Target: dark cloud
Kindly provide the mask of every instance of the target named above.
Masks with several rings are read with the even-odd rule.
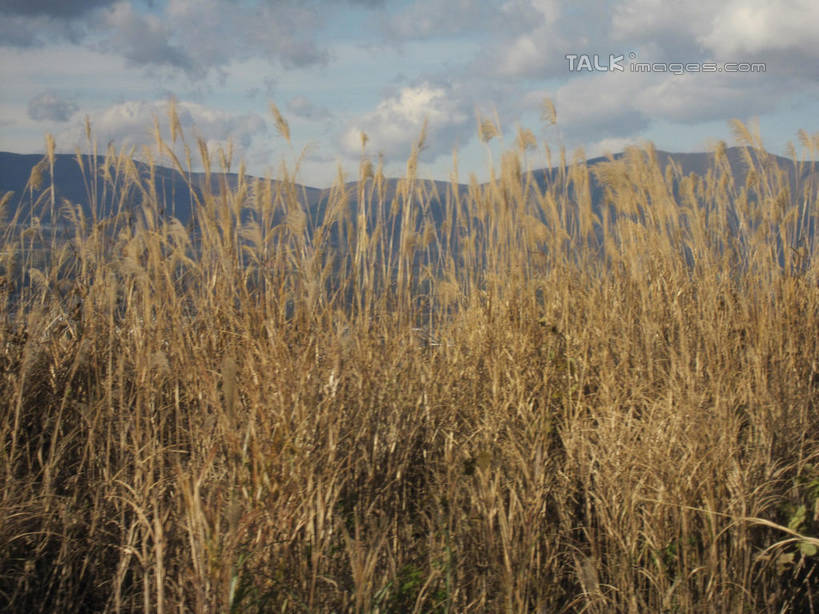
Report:
[[[182,68],[191,76],[197,78],[222,69],[234,62],[257,58],[277,62],[286,68],[300,68],[325,64],[329,61],[329,52],[317,41],[317,33],[325,21],[322,13],[309,5],[287,1],[255,5],[237,3],[227,7],[222,0],[178,0],[166,8],[160,21],[162,38],[157,37],[153,50],[147,58],[153,63],[164,58],[166,64]],[[144,21],[149,17],[129,16],[128,22],[139,17]],[[119,41],[112,36],[115,49]],[[165,43],[167,47],[163,48],[158,43]]]
[[[69,120],[78,109],[77,104],[69,99],[61,98],[55,91],[45,91],[36,96],[28,102],[28,116],[33,120],[38,121],[49,120],[47,121],[65,122]]]
[[[149,68],[164,67],[184,71],[190,78],[198,80],[213,74],[217,75],[233,62],[259,58],[276,62],[286,68],[302,68],[329,63],[330,53],[319,41],[318,33],[327,20],[327,6],[320,2],[297,2],[293,0],[279,0],[259,3],[227,2],[223,0],[181,0],[157,5],[154,10],[144,11],[145,4],[110,0],[70,1],[50,1],[0,0],[0,45],[19,47],[38,46],[65,40],[95,48],[124,58],[133,65]],[[347,0],[363,6],[374,6],[379,3],[372,0]]]
[[[38,44],[38,32],[34,25],[28,21],[17,16],[11,16],[7,17],[0,17],[0,45],[12,47],[29,47]]]
[[[71,19],[55,19],[46,15],[28,15],[4,13],[0,9],[0,46],[24,48],[41,46],[51,43],[64,41],[79,42],[87,32],[86,24],[79,20]]]
[[[536,9],[529,0],[510,0],[504,3],[487,2],[483,0],[458,0],[443,2],[436,0],[414,0],[413,2],[401,4],[396,10],[387,9],[380,19],[380,25],[383,37],[389,43],[401,43],[416,40],[471,35],[484,35],[487,41],[499,41],[533,29],[544,21],[543,14]]]
[[[64,19],[80,17],[100,7],[112,5],[116,0],[0,0],[0,12],[14,15],[33,16],[44,16]]]
[[[615,142],[646,131],[659,122],[693,125],[738,114],[775,112],[784,93],[813,93],[819,78],[819,47],[814,43],[819,4],[811,0],[790,0],[791,11],[763,3],[731,2],[704,9],[696,0],[679,0],[657,10],[660,0],[615,0],[606,13],[592,0],[506,0],[497,3],[480,0],[227,0],[69,0],[0,0],[0,46],[49,45],[71,39],[164,78],[188,75],[187,87],[214,88],[221,77],[223,87],[235,71],[250,97],[291,97],[286,108],[291,115],[318,123],[330,113],[314,103],[317,89],[341,86],[342,72],[304,70],[355,57],[348,49],[351,39],[378,52],[394,44],[424,51],[391,69],[382,61],[372,79],[394,70],[393,84],[371,108],[354,117],[351,109],[331,107],[339,121],[325,122],[339,132],[342,150],[354,158],[360,150],[360,131],[370,134],[370,149],[398,159],[405,157],[427,117],[429,121],[427,159],[448,154],[454,144],[462,146],[475,138],[475,108],[497,113],[507,134],[522,115],[535,118],[542,95],[535,91],[550,82],[562,133],[570,142],[602,138]],[[627,54],[634,49],[644,62],[746,61],[767,63],[763,75],[690,75],[570,74],[566,54]],[[29,117],[63,121],[76,111],[72,104],[47,91],[29,102]],[[191,107],[188,113],[199,113],[196,125],[208,125],[213,133],[247,140],[256,118],[244,124]],[[115,134],[128,120],[126,111],[145,109],[122,107],[106,116]],[[355,15],[359,31],[339,35],[334,19]],[[282,74],[282,68],[299,70],[276,84],[264,74]],[[380,85],[389,85],[389,73]]]
[[[287,107],[292,114],[303,119],[316,120],[324,119],[330,116],[330,112],[324,107],[318,106],[312,103],[309,99],[304,96],[296,96],[289,101]]]
[[[151,65],[176,67],[194,73],[197,65],[184,50],[171,42],[171,31],[168,25],[153,15],[143,15],[135,12],[130,5],[120,4],[105,15],[105,22],[109,29],[110,34],[103,44],[106,49],[119,54],[129,61],[137,65]]]
[[[325,49],[319,48],[314,41],[301,39],[292,39],[284,42],[278,49],[282,64],[287,68],[303,68],[318,64],[326,64],[329,60],[329,52]]]

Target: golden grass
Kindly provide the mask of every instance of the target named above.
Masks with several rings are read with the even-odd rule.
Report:
[[[818,218],[816,174],[793,193],[754,133],[737,123],[734,131],[749,144],[747,181],[738,186],[721,146],[707,175],[684,177],[675,167],[662,168],[650,146],[596,168],[610,204],[600,215],[591,207],[590,168],[565,163],[544,190],[535,185],[522,156],[535,145],[531,132],[519,132],[518,151],[504,155],[489,184],[441,194],[442,219],[433,220],[431,187],[416,176],[419,141],[393,199],[388,200],[382,168],[363,160],[356,194],[337,184],[318,220],[304,205],[291,169],[282,167],[280,183],[240,178],[236,188],[202,189],[191,228],[166,215],[150,177],[141,177],[128,151],[91,159],[87,177],[105,177],[104,194],[89,180],[92,205],[112,194],[120,205],[112,215],[89,221],[73,203],[62,203],[68,237],[37,227],[8,225],[0,257],[0,403],[0,609],[17,611],[554,612],[807,612],[819,607],[819,301],[817,249],[805,231]],[[53,141],[24,198],[32,210],[54,208]],[[182,130],[173,120],[170,146],[157,134],[156,160],[167,160],[191,181],[189,148],[184,165],[173,152]],[[816,137],[799,134],[806,157],[816,158]],[[499,133],[498,123],[487,119],[478,125],[485,140]],[[281,134],[289,138],[287,122],[272,108]]]

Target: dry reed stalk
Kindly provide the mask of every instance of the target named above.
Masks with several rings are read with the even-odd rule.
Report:
[[[0,604],[7,609],[116,611],[715,611],[808,611],[816,606],[819,490],[819,303],[816,244],[804,231],[817,220],[816,137],[800,133],[799,190],[794,193],[753,129],[735,125],[746,167],[742,181],[721,144],[706,175],[686,178],[648,145],[590,170],[581,156],[570,165],[562,147],[559,166],[541,183],[529,172],[532,133],[519,128],[516,151],[505,154],[486,185],[459,186],[456,156],[449,189],[441,195],[416,175],[420,138],[394,197],[379,165],[362,158],[357,191],[346,190],[341,176],[321,208],[310,206],[296,182],[299,165],[281,168],[279,180],[249,182],[241,165],[235,187],[221,180],[233,162],[231,150],[213,153],[198,142],[205,182],[195,186],[189,151],[171,104],[169,143],[158,130],[148,166],[138,168],[125,150],[77,160],[86,176],[91,214],[71,202],[56,212],[67,220],[65,236],[45,231],[18,209],[0,247],[0,399],[0,476]],[[190,191],[195,216],[187,227],[163,211],[153,161],[168,158]],[[53,144],[43,164],[35,166],[23,198],[33,216],[56,207]],[[502,136],[496,118],[478,122],[484,139]],[[273,105],[278,130],[289,141],[289,125]],[[604,189],[603,209],[592,200],[593,181]],[[555,106],[545,104],[545,120],[555,123]],[[96,216],[113,201],[112,215]]]

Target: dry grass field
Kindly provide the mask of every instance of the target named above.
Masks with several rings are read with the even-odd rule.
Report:
[[[526,171],[535,139],[525,129],[492,171],[491,182],[438,195],[444,219],[432,219],[428,185],[417,178],[417,146],[394,198],[387,202],[380,165],[362,158],[357,194],[336,186],[318,220],[299,198],[297,165],[282,168],[275,182],[240,178],[235,188],[201,191],[191,226],[165,216],[149,177],[139,175],[127,152],[108,151],[104,162],[83,169],[122,198],[122,210],[103,219],[86,219],[78,207],[51,198],[53,143],[22,198],[34,209],[60,211],[68,230],[7,224],[0,257],[0,610],[27,612],[720,612],[819,612],[819,271],[817,178],[793,184],[767,157],[756,134],[736,123],[751,167],[743,183],[735,182],[720,145],[705,176],[684,176],[672,166],[661,168],[650,145],[595,168],[607,202],[603,216],[592,210],[589,167],[559,151],[556,180],[541,189]],[[176,158],[183,139],[177,129],[158,137],[154,156],[186,175],[196,154],[211,169],[206,149]],[[797,165],[819,154],[819,138],[802,133]],[[498,127],[484,124],[480,135],[489,140]]]

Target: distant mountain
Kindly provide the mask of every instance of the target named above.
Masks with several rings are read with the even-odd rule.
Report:
[[[97,217],[105,217],[116,210],[121,194],[113,194],[101,176],[97,176],[95,184],[91,180],[90,168],[95,161],[93,157],[88,155],[81,156],[84,172],[74,155],[58,153],[55,157],[54,182],[56,189],[56,199],[59,206],[66,200],[74,204],[81,204],[87,217],[92,215],[89,193],[96,191]],[[11,190],[15,193],[7,206],[7,219],[11,218],[19,205],[32,203],[26,187],[33,169],[43,158],[41,154],[25,155],[4,152],[0,152],[0,195]],[[164,205],[165,213],[173,215],[185,224],[190,220],[195,200],[188,186],[188,180],[175,169],[155,165],[154,170],[155,183],[159,202]],[[234,173],[213,173],[211,179],[213,192],[219,193],[222,180],[230,188],[236,187],[238,175]],[[312,205],[321,199],[322,190],[300,185],[300,190]],[[196,189],[205,186],[206,174],[197,172],[190,175],[190,183]],[[149,185],[150,170],[147,164],[135,160],[135,167],[145,180],[144,185]],[[47,166],[43,171],[43,182],[40,190],[46,189],[52,183]],[[43,221],[47,220],[49,206],[40,206],[35,212]],[[104,157],[98,156],[96,162],[99,169],[103,167]],[[131,205],[139,204],[139,196],[134,193]]]
[[[55,184],[58,207],[66,200],[82,206],[86,216],[92,216],[87,193],[97,190],[97,218],[109,215],[118,205],[120,195],[105,189],[105,183],[101,176],[96,177],[96,184],[90,183],[88,170],[94,161],[91,156],[82,156],[84,175],[74,155],[58,154],[55,158]],[[9,190],[15,193],[7,205],[6,220],[10,219],[20,205],[28,205],[32,201],[26,188],[32,170],[44,157],[38,154],[28,155],[0,152],[0,197]],[[164,214],[176,216],[184,225],[190,221],[195,200],[188,186],[188,181],[175,169],[155,166],[155,184],[160,203],[164,205]],[[714,153],[671,153],[658,150],[655,155],[662,168],[672,162],[677,165],[685,175],[695,173],[702,176],[713,166]],[[819,179],[819,163],[813,162],[805,166],[799,176],[792,160],[782,157],[770,155],[780,168],[787,171],[794,188],[810,178]],[[433,195],[428,202],[433,218],[440,221],[443,217],[441,202],[452,185],[447,181],[422,181],[425,192]],[[326,205],[330,190],[297,185],[298,192],[314,216],[319,216]],[[727,158],[737,183],[744,183],[747,171],[743,147],[727,148]],[[532,170],[533,181],[543,190],[548,183],[557,181],[559,176],[558,168]],[[211,178],[213,192],[219,193],[222,183],[233,188],[239,179],[236,174],[212,173]],[[598,214],[602,205],[603,191],[592,172],[591,184],[593,208]],[[355,211],[357,207],[358,182],[350,182],[345,185],[351,208]],[[394,198],[399,179],[388,179],[386,187],[386,199],[388,203]],[[191,183],[199,191],[206,181],[205,173],[191,173]],[[50,197],[34,213],[47,223]],[[135,162],[137,170],[145,179],[144,185],[149,184],[149,167],[141,162]],[[586,161],[590,169],[608,161],[604,156]],[[43,190],[51,183],[47,167],[43,174]],[[133,193],[130,199],[131,206],[139,206],[140,194]],[[470,189],[464,184],[457,184],[457,190],[463,196]],[[105,158],[99,156],[96,162],[100,168]],[[625,154],[619,153],[613,157],[619,160]]]
[[[684,153],[672,153],[656,149],[656,159],[664,173],[669,163],[673,162],[685,177],[692,174],[704,177],[714,166],[714,152]],[[819,179],[819,162],[813,161],[806,163],[800,175],[797,171],[797,167],[791,159],[768,153],[768,162],[777,166],[788,173],[792,186],[808,181],[812,176],[815,180]],[[748,170],[745,151],[746,147],[737,147],[726,148],[726,155],[736,185],[744,185]],[[542,190],[548,182],[555,181],[558,175],[558,168],[533,170],[533,176]],[[591,168],[609,161],[607,157],[598,157],[587,160],[586,165]],[[758,154],[751,148],[747,148],[755,164],[761,166]],[[596,179],[592,177],[593,192],[598,192],[598,196],[602,195]],[[621,152],[611,156],[616,160],[621,160],[626,153]],[[595,206],[597,199],[593,197]]]

